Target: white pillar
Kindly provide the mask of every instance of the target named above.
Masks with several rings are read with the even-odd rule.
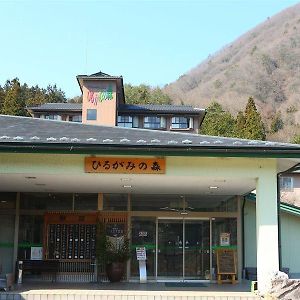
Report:
[[[267,292],[271,279],[272,273],[279,270],[278,232],[277,205],[277,176],[275,165],[269,169],[262,172],[257,181],[256,213],[257,243],[257,268],[258,290],[263,294]]]

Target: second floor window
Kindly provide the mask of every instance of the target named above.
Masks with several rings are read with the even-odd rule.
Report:
[[[97,120],[97,110],[95,109],[87,109],[87,120]]]
[[[138,126],[138,116],[132,116],[122,115],[120,116],[119,114],[118,119],[118,126],[122,127],[131,128],[137,128]]]
[[[45,119],[56,120],[61,120],[61,117],[59,115],[53,114],[47,114],[49,115],[45,115]]]
[[[191,123],[192,123],[192,119],[187,117],[172,117],[172,123],[171,128],[174,129],[185,129],[192,128]]]
[[[166,128],[166,125],[165,118],[157,116],[147,116],[145,117],[144,118],[144,128],[153,129],[157,129]]]
[[[72,115],[74,116],[69,116],[69,121],[74,122],[80,122],[78,123],[82,122],[82,116],[80,115]]]

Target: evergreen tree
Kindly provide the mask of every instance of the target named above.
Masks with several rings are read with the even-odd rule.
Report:
[[[245,119],[243,112],[239,111],[237,117],[236,116],[235,129],[235,137],[243,138],[244,136]]]
[[[244,138],[248,139],[261,140],[265,140],[266,138],[264,125],[262,121],[260,113],[258,112],[253,98],[251,97],[250,97],[246,106],[245,113]]]
[[[126,103],[131,104],[171,104],[171,100],[169,96],[163,93],[162,90],[158,87],[153,88],[148,85],[142,84],[138,86],[134,86],[130,84],[126,84],[124,85],[125,95],[125,99]]]
[[[61,89],[57,88],[56,84],[52,85],[48,85],[46,91],[46,102],[49,103],[59,103],[66,102],[67,100],[65,96],[65,94]]]
[[[208,107],[206,111],[206,115],[200,129],[200,133],[205,135],[220,136],[229,137],[233,137],[234,135],[235,124],[235,120],[233,116],[228,112],[224,111],[222,107],[219,103],[215,102],[212,102]]]
[[[0,85],[0,115],[2,113],[2,109],[5,95],[4,90]]]
[[[277,112],[275,116],[273,116],[270,129],[271,129],[272,134],[273,133],[277,132],[281,129],[282,129],[284,124],[282,119],[281,116],[281,112],[279,112],[281,111]]]
[[[292,140],[291,142],[295,144],[300,144],[300,135],[295,135]]]
[[[22,89],[18,78],[16,78],[11,81],[7,81],[6,85],[5,86],[6,91],[5,95],[2,109],[2,113],[7,115],[11,115],[26,116],[27,114],[25,108],[25,100],[24,93]]]

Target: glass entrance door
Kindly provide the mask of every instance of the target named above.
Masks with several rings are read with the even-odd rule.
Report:
[[[182,280],[195,279],[201,280],[210,278],[210,220],[176,219],[158,219],[158,226],[157,251],[157,275],[159,280],[165,278]]]
[[[210,279],[210,222],[207,220],[185,220],[184,223],[185,240],[184,259],[184,279]]]
[[[158,276],[162,277],[175,278],[183,278],[183,225],[182,220],[158,220],[158,240],[157,263],[157,272]]]

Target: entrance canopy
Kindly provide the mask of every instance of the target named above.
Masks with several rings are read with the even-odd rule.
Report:
[[[257,272],[259,289],[266,293],[272,272],[279,270],[277,195],[277,174],[293,167],[300,162],[300,145],[217,137],[139,129],[131,129],[80,124],[20,117],[0,116],[0,192],[11,192],[31,193],[43,193],[49,196],[53,193],[98,193],[98,208],[100,212],[105,193],[118,193],[127,195],[127,203],[134,204],[134,196],[154,194],[159,195],[174,195],[182,200],[182,206],[176,211],[186,213],[186,209],[196,196],[198,202],[208,206],[214,201],[229,201],[232,196],[245,195],[256,188]],[[156,232],[165,227],[171,228],[176,234],[173,243],[193,242],[184,229],[189,226],[196,232],[201,229],[208,232],[215,217],[222,217],[224,212],[214,212],[209,216],[211,224],[199,220],[206,215],[192,211],[188,217],[197,216],[198,222],[186,219],[182,221],[164,221],[159,217],[167,217],[174,208],[172,199],[166,207],[161,198],[157,199],[159,214],[155,211],[147,216],[156,218],[155,228]],[[185,264],[189,266],[184,249],[180,258],[183,264],[178,273],[193,277],[197,272],[186,271]],[[131,221],[141,225],[141,220],[133,218],[146,216],[141,212],[135,215],[133,210]],[[158,243],[156,243],[156,264],[159,260]],[[156,236],[161,239],[161,244],[168,240],[158,234]],[[241,262],[241,247],[238,247],[238,257]],[[241,227],[238,220],[237,229],[241,237]],[[130,213],[132,206],[128,204],[126,212]],[[232,216],[237,217],[238,208]],[[227,215],[229,222],[231,216],[228,211]],[[17,247],[13,257],[17,257]],[[203,277],[207,270],[203,269]],[[212,267],[212,257],[209,265]],[[169,259],[169,265],[174,263]],[[157,265],[156,271],[159,276]]]
[[[104,192],[149,194],[153,193],[166,194],[195,194],[204,196],[213,195],[243,195],[255,189],[258,175],[257,171],[265,164],[273,160],[277,173],[287,170],[300,161],[300,147],[296,145],[264,141],[258,141],[229,138],[205,136],[194,134],[175,133],[141,129],[129,129],[118,127],[97,126],[21,117],[0,116],[0,160],[2,168],[0,175],[0,191],[63,192],[76,192],[80,193],[104,191]],[[166,166],[164,174],[106,173],[85,173],[84,168],[84,161],[87,156],[116,157],[144,157],[165,158]]]

